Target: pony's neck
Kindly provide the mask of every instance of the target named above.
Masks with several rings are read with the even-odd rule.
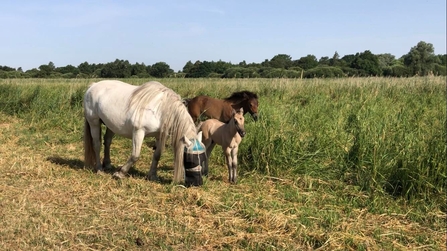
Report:
[[[248,109],[246,108],[244,104],[245,104],[244,102],[245,100],[241,101],[240,101],[236,103],[232,103],[231,105],[234,110],[238,110],[242,107],[244,110],[244,114],[247,113]]]

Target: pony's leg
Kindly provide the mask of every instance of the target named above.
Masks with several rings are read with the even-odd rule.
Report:
[[[147,175],[147,179],[152,181],[156,181],[158,179],[157,176],[157,168],[159,160],[161,156],[162,148],[162,146],[160,146],[160,140],[156,139],[156,148],[154,152],[150,169]]]
[[[229,182],[232,183],[233,183],[233,175],[232,166],[233,162],[232,157],[232,149],[229,147],[222,147],[226,158],[226,162],[228,170],[229,176]]]
[[[89,122],[90,126],[90,130],[91,136],[93,140],[93,148],[95,153],[96,171],[99,172],[103,170],[101,163],[100,157],[101,143],[101,124],[99,120],[94,120],[96,121]]]
[[[232,179],[230,178],[230,181],[232,183],[236,184],[237,182],[237,171],[238,159],[237,161],[238,145],[231,150],[232,162],[231,169],[231,173],[230,176]]]
[[[132,143],[132,153],[130,157],[126,163],[120,168],[120,170],[114,173],[113,176],[117,178],[124,178],[128,172],[131,166],[133,166],[136,161],[138,161],[140,155],[141,149],[145,134],[144,130],[136,130],[133,132]]]
[[[213,142],[210,138],[210,140],[208,143],[207,140],[204,144],[206,148],[206,153],[208,160],[210,157],[211,153],[213,149],[216,144],[217,143]]]
[[[113,132],[108,128],[107,127],[104,137],[104,157],[102,167],[106,169],[110,169],[111,167],[110,151],[110,147],[112,142],[113,137],[115,133]]]

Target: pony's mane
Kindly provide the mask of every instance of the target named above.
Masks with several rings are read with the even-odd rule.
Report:
[[[231,96],[228,97],[223,100],[230,101],[237,101],[246,99],[250,99],[255,98],[253,99],[258,99],[258,97],[256,93],[250,91],[244,90],[245,91],[236,92],[232,93]]]
[[[130,101],[127,107],[128,112],[132,110],[135,121],[140,122],[143,116],[146,106],[155,98],[159,95],[163,94],[156,107],[152,108],[162,114],[161,119],[159,141],[160,139],[160,147],[164,148],[169,135],[171,138],[171,143],[174,149],[174,165],[175,175],[174,180],[182,180],[184,176],[183,159],[183,144],[181,144],[181,138],[185,135],[189,138],[197,138],[197,131],[194,123],[185,106],[182,102],[181,96],[160,83],[155,81],[151,81],[144,84],[135,89],[131,96]]]

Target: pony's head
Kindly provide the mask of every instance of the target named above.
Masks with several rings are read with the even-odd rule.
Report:
[[[202,132],[198,132],[197,138],[189,139],[185,137],[182,138],[185,144],[183,162],[185,170],[185,184],[187,187],[192,186],[201,186],[203,183],[202,174],[207,176],[208,170],[208,163],[206,153],[206,149],[204,145],[201,141],[202,136]]]
[[[258,96],[257,94],[250,91],[241,91],[239,92],[235,92],[229,97],[224,100],[231,101],[237,103],[239,103],[244,109],[245,113],[248,111],[256,122],[258,119]]]
[[[238,134],[242,137],[244,137],[246,133],[244,126],[244,111],[242,107],[240,109],[236,111],[233,108],[233,116],[232,118],[233,122],[230,121],[230,123],[234,123],[234,125]]]

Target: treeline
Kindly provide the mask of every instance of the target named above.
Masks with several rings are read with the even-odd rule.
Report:
[[[432,44],[421,41],[406,54],[399,58],[389,53],[375,55],[368,50],[359,53],[347,55],[340,57],[336,51],[332,57],[322,57],[318,59],[313,55],[309,54],[296,60],[285,54],[278,54],[269,60],[267,59],[260,63],[247,63],[243,61],[237,64],[221,61],[205,61],[187,62],[181,71],[174,72],[166,62],[159,62],[152,65],[141,63],[130,64],[128,60],[117,59],[113,62],[102,64],[90,64],[86,62],[82,63],[76,67],[71,65],[56,67],[52,62],[24,72],[20,67],[16,69],[8,66],[0,66],[0,78],[128,78],[132,77],[139,78],[168,78],[249,78],[317,78],[384,76],[389,77],[404,77],[432,75],[446,76],[447,55],[434,55],[434,48]]]

